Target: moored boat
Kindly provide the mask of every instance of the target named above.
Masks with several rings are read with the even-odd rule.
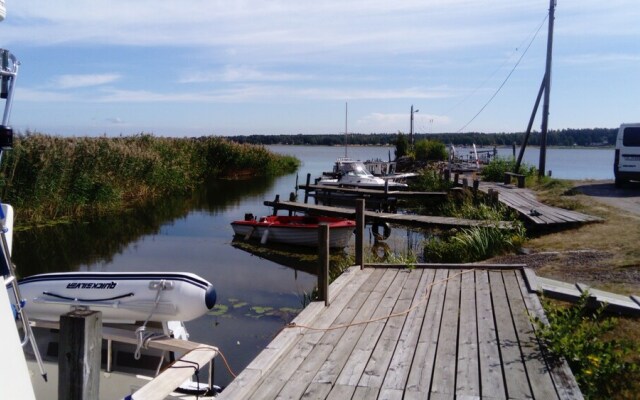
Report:
[[[142,273],[126,272],[122,273],[110,272],[68,272],[66,273],[49,273],[31,276],[20,280],[19,287],[23,296],[27,301],[25,309],[31,318],[52,321],[57,321],[64,314],[76,307],[83,307],[102,312],[103,322],[120,323],[133,323],[137,321],[188,321],[202,316],[215,305],[216,293],[211,284],[195,274],[179,272],[146,272]]]
[[[395,181],[392,179],[386,179],[374,176],[366,167],[363,162],[344,157],[340,157],[335,163],[332,172],[326,172],[315,184],[333,187],[347,187],[371,189],[384,190],[399,190],[407,188],[406,184]]]
[[[306,216],[269,216],[256,219],[250,214],[246,214],[245,219],[231,222],[235,235],[250,239],[259,239],[262,243],[273,242],[304,246],[318,246],[318,228],[320,224],[328,224],[330,230],[329,239],[331,248],[343,248],[347,246],[355,228],[355,221],[341,218]]]

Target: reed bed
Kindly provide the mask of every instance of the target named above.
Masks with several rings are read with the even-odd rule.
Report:
[[[3,157],[1,184],[3,188],[2,200],[12,204],[19,212],[21,225],[34,225],[109,213],[141,204],[153,198],[169,194],[188,193],[210,178],[237,178],[245,176],[273,176],[295,171],[300,163],[294,157],[275,155],[262,146],[234,143],[219,137],[185,138],[162,138],[147,134],[111,138],[63,137],[32,133],[15,137],[13,150],[6,152]]]

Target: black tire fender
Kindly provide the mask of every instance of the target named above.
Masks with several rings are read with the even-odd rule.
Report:
[[[389,224],[385,222],[374,222],[371,228],[371,231],[376,241],[382,241],[388,239],[391,233],[391,228]],[[382,233],[380,233],[381,231],[382,229]]]

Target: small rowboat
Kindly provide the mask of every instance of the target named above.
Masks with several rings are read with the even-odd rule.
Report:
[[[272,216],[262,217],[258,220],[254,219],[253,215],[247,213],[244,220],[235,221],[231,223],[235,235],[244,237],[245,241],[251,238],[259,239],[264,245],[267,241],[293,245],[318,247],[318,227],[322,224],[329,225],[329,244],[331,248],[343,248],[347,246],[355,228],[355,221],[340,218],[326,217],[296,216]]]
[[[159,272],[129,273],[102,272],[98,273],[86,272],[72,272],[70,273],[49,273],[31,276],[20,280],[19,287],[23,297],[27,300],[25,309],[30,318],[48,321],[58,321],[60,316],[69,312],[74,307],[82,307],[102,312],[102,322],[117,323],[133,323],[137,321],[155,321],[159,322],[192,320],[201,316],[214,307],[216,299],[216,293],[212,285],[204,279],[192,273]]]

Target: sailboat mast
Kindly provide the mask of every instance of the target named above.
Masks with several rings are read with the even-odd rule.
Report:
[[[548,124],[551,78],[551,69],[552,53],[553,39],[554,19],[556,0],[550,0],[548,36],[546,61],[544,91],[544,98],[542,114],[541,135],[540,152],[538,173],[540,177],[545,176],[546,162],[546,151]]]
[[[348,138],[348,102],[345,102],[345,158],[347,158]]]

